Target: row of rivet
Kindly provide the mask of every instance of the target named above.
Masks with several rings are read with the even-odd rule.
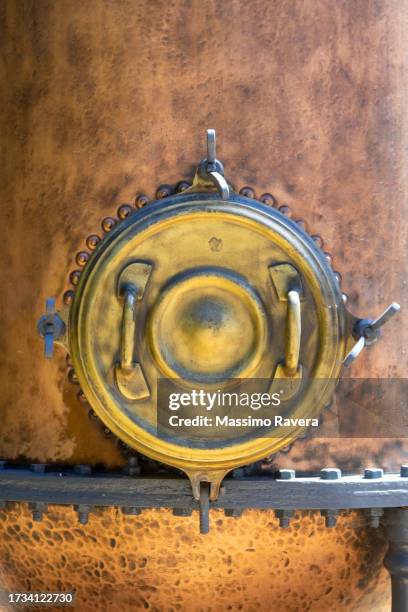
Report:
[[[136,198],[134,206],[133,208],[130,204],[123,204],[118,208],[117,213],[118,219],[111,217],[105,217],[101,223],[101,227],[105,235],[108,233],[116,226],[117,222],[125,219],[136,210],[140,209],[146,205],[150,201],[148,197],[142,194]],[[82,251],[78,252],[75,259],[77,264],[81,269],[77,269],[71,272],[69,276],[70,283],[75,287],[78,285],[82,270],[89,260],[91,254],[95,250],[102,239],[98,234],[92,234],[87,237],[85,243],[90,252],[86,251]],[[72,302],[74,295],[74,290],[69,290],[64,293],[63,300],[65,304],[70,305]]]
[[[45,502],[29,502],[28,507],[32,514],[33,521],[37,522],[41,522],[44,516],[48,511],[48,504]],[[83,525],[87,524],[89,520],[89,516],[93,509],[93,506],[85,504],[73,505],[78,517],[78,522]],[[371,528],[379,528],[381,518],[384,514],[384,510],[380,508],[366,509],[366,514]],[[294,511],[290,510],[275,510],[274,512],[281,528],[289,528],[291,519],[294,517]],[[338,510],[321,510],[320,513],[325,520],[325,526],[328,528],[335,528],[338,516],[342,513]],[[143,508],[133,507],[121,507],[122,513],[126,516],[136,516],[141,514]],[[193,510],[190,508],[174,508],[172,511],[173,515],[179,517],[188,517],[192,515]],[[234,518],[240,518],[245,510],[235,509],[224,509],[224,513],[225,517]],[[8,504],[5,502],[0,504],[1,508],[6,509]]]
[[[134,207],[128,204],[123,204],[118,208],[117,213],[119,221],[123,220],[137,210],[142,208],[150,202],[149,198],[145,194],[141,194],[136,197]],[[192,185],[187,181],[180,181],[174,189],[169,185],[160,185],[156,192],[156,200],[164,199],[175,193],[181,193]],[[265,193],[260,196],[259,200],[266,205],[276,208],[283,214],[289,218],[292,218],[292,210],[288,205],[284,204],[278,207],[276,199],[271,193]],[[117,219],[110,217],[106,217],[102,220],[101,227],[105,234],[109,233],[117,223]],[[79,251],[76,256],[76,263],[83,269],[89,260],[91,254],[85,251]],[[101,239],[97,234],[91,234],[86,240],[86,246],[91,252],[95,250]],[[246,186],[241,189],[239,193],[245,197],[256,199],[256,194],[254,189],[250,186]],[[75,287],[78,285],[82,271],[77,269],[71,272],[69,278],[71,284]],[[69,290],[64,293],[63,300],[65,304],[71,305],[74,295],[74,290]],[[324,243],[320,235],[315,234],[310,236],[319,249],[323,249]],[[78,383],[75,373],[71,367],[68,373],[69,380],[74,383]],[[307,232],[307,226],[303,219],[294,220],[300,228]],[[78,391],[78,399],[83,403],[87,403],[86,398],[82,391]],[[89,415],[91,419],[99,420],[97,416],[91,408],[89,408]],[[111,437],[113,434],[102,424],[104,433],[106,437]],[[331,266],[332,264],[332,257],[330,253],[324,252],[326,259]],[[339,272],[333,271],[339,285],[341,282],[341,276]],[[347,301],[347,295],[342,293],[343,299],[346,304]]]
[[[95,421],[101,430],[103,434],[106,438],[112,438],[114,434],[104,424],[93,410],[90,405],[82,389],[78,389],[76,396],[78,401],[86,406],[88,410],[88,416],[91,421]],[[70,356],[71,355],[67,354],[66,359],[68,370],[67,377],[70,383],[74,385],[79,385],[78,378],[72,365],[70,360]]]
[[[284,215],[292,219],[292,210],[287,204],[285,204],[278,206],[276,199],[271,193],[265,193],[258,198],[262,202],[267,205],[275,208]],[[246,186],[241,189],[239,193],[245,197],[256,199],[256,195],[255,191],[252,187]],[[322,237],[317,234],[311,234],[311,238],[319,249],[323,250],[324,243]],[[302,219],[293,219],[296,224],[307,233],[307,227],[306,222]],[[331,254],[326,251],[322,251],[325,257],[331,267],[333,263],[333,259]],[[341,284],[342,277],[338,271],[332,271],[339,285]],[[348,298],[347,294],[342,293],[344,303],[346,303]]]
[[[365,510],[370,527],[377,528],[380,526],[380,520],[384,513],[384,508],[370,508]],[[332,509],[329,509],[320,511],[325,520],[325,527],[332,528],[336,526],[337,518],[341,511]],[[287,528],[290,526],[290,521],[294,514],[293,510],[276,510],[275,514],[279,521],[280,527]],[[325,468],[320,471],[320,478],[323,480],[338,480],[342,478],[341,470],[337,468]],[[363,477],[366,479],[381,479],[384,475],[383,469],[379,468],[365,468]],[[278,478],[284,480],[292,480],[296,478],[296,474],[295,470],[289,469],[281,469],[278,473]],[[400,468],[400,477],[408,477],[408,465],[402,465]]]
[[[48,508],[48,504],[44,502],[35,502],[27,504],[31,511],[34,521],[41,521]],[[378,528],[384,512],[383,508],[371,508],[365,510],[370,527]],[[276,509],[275,515],[279,521],[280,528],[288,528],[294,515],[294,510]],[[122,470],[124,474],[131,476],[140,476],[140,468],[138,456],[129,457],[127,466]],[[319,511],[325,520],[325,526],[329,528],[335,527],[340,510],[329,509]],[[341,470],[337,468],[325,468],[320,471],[320,479],[325,480],[338,480],[342,478]],[[81,524],[87,524],[92,507],[88,505],[81,504],[74,507],[78,515],[78,519]],[[381,468],[365,468],[364,473],[364,479],[381,479],[384,474]],[[92,474],[92,466],[85,464],[74,465],[74,472],[80,476],[88,476]],[[294,469],[281,469],[278,473],[278,478],[284,480],[293,480],[297,477]],[[47,464],[41,463],[30,464],[31,472],[42,474],[46,472]],[[192,515],[192,509],[186,508],[175,508],[172,513],[176,516],[188,516]],[[243,509],[224,509],[225,517],[238,517],[242,515]],[[122,509],[124,515],[140,515],[141,509],[134,507],[126,507]],[[401,465],[400,470],[400,477],[408,478],[408,465]],[[241,468],[233,471],[233,476],[238,477],[242,476],[243,470]],[[0,460],[0,470],[6,469],[8,461]],[[0,505],[5,508],[6,501]]]
[[[128,217],[132,212],[145,206],[150,201],[148,197],[142,194],[136,197],[134,208],[128,204],[123,204],[118,208],[117,213],[119,221]],[[156,196],[157,199],[163,199],[175,193],[181,193],[192,185],[186,181],[181,181],[174,190],[170,185],[162,185],[157,189]],[[288,205],[284,204],[278,207],[275,197],[269,193],[265,193],[258,198],[262,202],[267,205],[278,209],[281,213],[290,218],[292,217],[292,210]],[[105,217],[102,222],[101,226],[105,234],[110,232],[117,223],[117,219],[110,217]],[[90,252],[94,250],[101,239],[98,235],[92,234],[86,240],[86,245]],[[85,266],[90,256],[89,252],[81,251],[76,255],[76,263],[82,268]],[[244,196],[249,198],[256,199],[255,191],[252,187],[246,186],[241,189],[239,193]],[[81,270],[74,270],[70,275],[70,282],[73,286],[77,286],[81,274]],[[315,234],[310,236],[318,247],[323,250],[323,241],[320,235]],[[74,294],[72,289],[64,293],[64,303],[71,304]],[[302,219],[294,220],[300,228],[307,232],[306,222]],[[330,253],[324,252],[326,258],[330,265],[332,265],[332,257]],[[341,282],[341,276],[339,272],[334,271],[334,275],[339,283]],[[343,300],[347,300],[346,294],[343,294]]]
[[[340,469],[336,468],[325,468],[320,471],[320,478],[323,480],[340,480],[342,477],[342,473]],[[384,475],[384,471],[380,468],[366,468],[364,471],[364,479],[381,479]],[[296,478],[296,472],[292,469],[281,469],[278,473],[278,478],[282,480],[292,480]],[[408,477],[408,465],[403,465],[400,469],[400,477]]]

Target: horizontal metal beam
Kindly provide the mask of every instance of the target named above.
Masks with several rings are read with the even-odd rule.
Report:
[[[119,474],[102,474],[82,475],[69,471],[36,473],[26,469],[7,468],[0,471],[0,502],[42,502],[50,504],[129,507],[142,509],[149,508],[198,509],[198,504],[193,498],[188,478],[126,476]],[[239,510],[247,508],[301,510],[388,508],[408,506],[408,478],[391,473],[378,478],[370,478],[359,476],[346,476],[333,480],[321,478],[304,478],[277,479],[270,477],[247,477],[225,480],[218,500],[210,503],[212,508]]]

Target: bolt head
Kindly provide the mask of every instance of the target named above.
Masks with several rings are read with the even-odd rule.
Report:
[[[141,512],[141,510],[139,508],[135,507],[122,507],[122,512],[124,515],[135,516],[140,514]]]
[[[320,474],[320,478],[324,480],[337,480],[341,479],[341,470],[336,468],[326,468],[321,470]]]
[[[383,469],[379,468],[366,468],[364,471],[364,478],[369,479],[379,479],[383,477]]]
[[[174,508],[172,512],[174,516],[182,517],[186,517],[191,516],[192,512],[192,510],[188,508]]]
[[[296,474],[295,471],[296,470],[286,469],[283,469],[279,470],[278,478],[282,480],[290,480],[295,479]]]
[[[224,513],[225,517],[238,518],[242,515],[243,511],[244,510],[238,509],[228,508],[230,509],[224,509]]]

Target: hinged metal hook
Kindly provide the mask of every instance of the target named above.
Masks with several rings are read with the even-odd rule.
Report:
[[[400,309],[400,305],[394,301],[381,315],[374,320],[368,319],[360,319],[354,324],[353,335],[357,340],[356,344],[353,347],[344,360],[343,365],[348,366],[356,359],[365,346],[370,346],[376,342],[380,335],[380,328],[394,316]]]
[[[223,200],[228,200],[230,195],[230,188],[224,176],[224,169],[223,165],[216,157],[216,133],[214,129],[207,129],[207,157],[203,160],[200,163],[197,170],[197,178],[205,184],[211,184],[216,187],[220,195]]]
[[[46,314],[42,316],[38,322],[37,326],[39,334],[44,338],[44,353],[46,358],[52,358],[53,354],[54,342],[59,340],[64,336],[66,329],[65,323],[58,312],[56,312],[55,305],[55,298],[51,297],[46,300]]]

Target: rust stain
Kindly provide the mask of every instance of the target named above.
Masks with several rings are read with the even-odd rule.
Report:
[[[5,0],[0,7],[3,88],[0,115],[2,146],[2,236],[0,366],[1,402],[0,455],[12,459],[120,464],[121,458],[114,441],[103,434],[76,399],[76,391],[68,386],[65,359],[45,362],[35,328],[46,296],[55,295],[61,305],[69,273],[76,268],[75,253],[87,250],[86,236],[102,234],[101,219],[112,216],[123,203],[133,204],[138,193],[153,198],[158,185],[192,178],[193,165],[202,157],[204,129],[215,127],[228,178],[237,189],[252,184],[258,197],[266,192],[325,241],[355,313],[375,315],[394,299],[406,303],[408,294],[405,271],[408,238],[407,209],[406,119],[408,3],[389,0],[316,0],[311,4],[299,0],[201,1],[94,0],[91,7],[78,1]],[[72,577],[80,565],[89,563],[77,581],[84,586],[84,609],[90,609],[92,596],[108,601],[114,592],[124,605],[156,606],[165,593],[174,609],[195,609],[199,592],[208,581],[219,610],[227,601],[242,602],[246,610],[265,609],[275,600],[283,609],[296,610],[301,595],[313,611],[321,604],[309,597],[308,588],[330,609],[355,609],[387,609],[388,589],[380,563],[378,536],[367,532],[362,543],[359,532],[347,528],[302,538],[301,555],[287,536],[271,527],[265,515],[250,513],[233,523],[223,519],[206,544],[197,539],[195,521],[174,518],[167,513],[147,513],[132,526],[111,511],[81,531],[72,526],[69,511],[59,509],[53,514],[67,527],[66,558],[57,557],[59,527],[52,517],[37,529],[20,509],[0,523],[3,535],[0,545],[5,584],[54,585],[59,576]],[[327,463],[353,469],[374,462],[390,470],[406,460],[408,445],[404,440],[327,441],[297,443],[289,454],[276,457],[279,466],[316,469]],[[383,338],[351,371],[352,376],[406,377],[408,330],[405,309]],[[140,579],[146,590],[135,593],[135,574],[126,563],[138,564],[140,538],[147,564]],[[105,540],[105,534],[121,538],[125,558]],[[290,582],[282,558],[300,570],[296,583]],[[334,579],[347,570],[346,555],[351,555],[357,574]],[[109,571],[96,566],[108,552]],[[125,588],[119,592],[111,583],[113,575]],[[310,581],[316,566],[325,577]],[[372,582],[355,586],[366,574]],[[169,569],[176,562],[179,577]],[[325,593],[322,585],[334,585]]]

